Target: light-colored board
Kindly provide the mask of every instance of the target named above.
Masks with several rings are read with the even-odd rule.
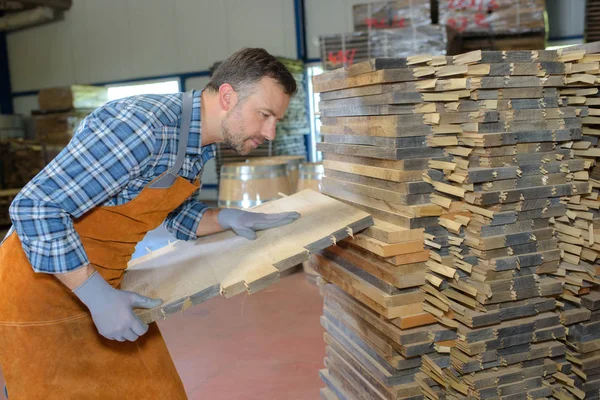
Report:
[[[409,230],[382,220],[374,218],[374,224],[363,232],[366,235],[384,242],[392,244],[414,240],[424,240],[424,229],[419,229]]]
[[[368,214],[314,191],[307,189],[291,196],[263,204],[252,211],[274,213],[292,211],[298,212],[303,216],[293,223],[269,230],[259,231],[257,239],[250,241],[229,231],[201,238],[195,241],[178,241],[130,262],[122,283],[121,289],[136,292],[146,296],[163,299],[163,305],[150,310],[139,310],[139,314],[145,322],[155,321],[221,294],[227,298],[246,291],[253,293],[277,281],[281,272],[307,260],[310,254],[323,249],[371,225],[373,220]]]
[[[389,257],[419,252],[424,250],[424,244],[422,240],[417,240],[391,244],[386,243],[365,235],[360,234],[346,240],[357,246],[382,257]]]

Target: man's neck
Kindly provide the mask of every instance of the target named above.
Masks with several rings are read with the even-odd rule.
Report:
[[[221,126],[219,115],[220,115],[220,109],[218,103],[218,97],[204,89],[201,96],[201,145],[204,146],[223,141],[220,134]]]

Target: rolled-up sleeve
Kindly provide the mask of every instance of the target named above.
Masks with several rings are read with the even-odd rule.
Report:
[[[151,127],[151,117],[135,107],[115,108],[106,105],[89,116],[82,123],[71,141],[62,152],[22,189],[11,205],[9,211],[13,226],[22,244],[23,249],[35,272],[52,273],[64,273],[72,271],[90,263],[79,237],[73,226],[73,218],[78,218],[96,206],[100,205],[123,189],[132,178],[139,175],[144,165],[150,158],[154,150],[155,140]]]
[[[209,207],[195,198],[199,192],[197,191],[175,210],[169,214],[164,223],[165,227],[178,239],[183,240],[193,240],[197,239],[197,228],[204,214]]]

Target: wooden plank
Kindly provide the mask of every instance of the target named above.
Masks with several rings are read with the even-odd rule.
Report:
[[[345,239],[350,243],[369,251],[381,257],[388,257],[418,252],[424,250],[424,245],[422,240],[418,240],[398,243],[390,244],[383,242],[365,235],[354,235],[354,238]]]
[[[366,229],[363,233],[368,236],[377,239],[386,243],[396,243],[414,240],[424,240],[424,230],[422,229],[409,230],[382,220],[375,218],[372,220],[374,221],[373,225]]]
[[[332,244],[349,236],[349,232],[362,230],[372,224],[372,218],[367,214],[311,190],[305,190],[294,195],[270,202],[256,208],[257,211],[269,213],[289,211],[299,211],[303,216],[294,223],[270,230],[260,231],[256,240],[249,241],[228,231],[191,241],[178,241],[130,262],[120,288],[163,300],[163,304],[155,309],[139,311],[140,317],[147,322],[161,319],[220,294],[228,298],[245,291],[253,293],[277,281],[280,272],[306,261],[310,253],[321,250]],[[269,243],[270,252],[264,253],[264,243]],[[232,248],[239,248],[236,252],[226,251]]]

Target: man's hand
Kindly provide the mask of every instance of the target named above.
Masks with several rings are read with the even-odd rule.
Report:
[[[128,340],[133,342],[140,336],[146,333],[149,325],[144,324],[134,312],[134,307],[151,309],[162,304],[162,300],[149,298],[136,293],[115,289],[106,282],[99,273],[95,272],[73,291],[88,308],[98,331],[105,338],[122,342]]]
[[[261,230],[268,229],[288,224],[300,218],[300,214],[296,212],[289,212],[273,214],[257,213],[234,209],[221,209],[218,215],[218,223],[225,229],[231,228],[235,233],[253,241],[256,237],[256,231]]]

